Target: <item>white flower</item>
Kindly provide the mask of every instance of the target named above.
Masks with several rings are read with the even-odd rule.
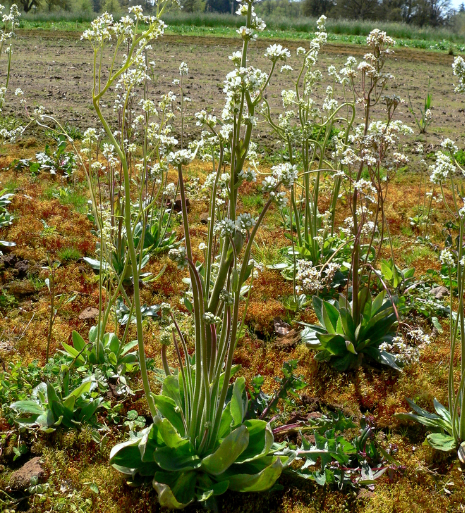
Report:
[[[179,67],[179,72],[181,76],[186,76],[188,73],[188,67],[187,63],[183,62],[182,62]]]
[[[236,220],[236,226],[238,230],[245,234],[247,231],[255,225],[256,221],[251,215],[247,213],[243,213],[238,216]]]
[[[284,163],[272,167],[271,170],[275,179],[277,183],[281,182],[284,186],[289,188],[293,186],[294,183],[298,176],[298,171],[296,166],[289,163]]]
[[[176,166],[189,164],[193,160],[194,156],[190,150],[183,149],[185,150],[179,150],[176,152],[170,152],[167,159],[171,164]]]
[[[465,63],[464,59],[460,56],[459,56],[454,59],[452,66],[453,70],[453,74],[459,78],[459,84],[455,87],[455,92],[461,93],[465,93]]]
[[[439,151],[436,154],[436,163],[428,168],[432,171],[431,172],[430,179],[432,183],[438,184],[447,179],[448,177],[456,172],[456,168],[453,164],[450,157]]]
[[[236,224],[231,219],[227,218],[226,218],[216,223],[215,224],[214,229],[214,233],[219,233],[221,237],[234,236],[236,231]]]
[[[290,51],[282,46],[281,44],[274,44],[269,46],[264,55],[273,62],[280,60],[284,61],[291,56]]]
[[[454,154],[458,152],[458,148],[452,140],[448,138],[447,138],[441,143],[441,147],[448,151],[452,154]]]
[[[451,252],[447,249],[443,249],[445,250],[442,250],[439,258],[441,263],[449,267],[454,267],[455,265],[455,261],[454,257]]]

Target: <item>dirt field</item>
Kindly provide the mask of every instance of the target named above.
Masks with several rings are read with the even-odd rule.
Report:
[[[42,105],[62,123],[83,130],[97,124],[91,101],[92,73],[92,50],[89,44],[80,40],[80,33],[60,32],[20,31],[14,57],[10,91],[14,91],[16,87],[22,87],[29,106]],[[217,115],[221,114],[224,98],[222,91],[224,77],[233,68],[227,56],[240,47],[238,39],[167,36],[153,45],[153,54],[149,57],[156,62],[156,81],[152,84],[151,93],[155,98],[171,89],[177,94],[177,87],[172,85],[172,80],[178,77],[178,66],[183,60],[190,66],[185,93],[193,100],[188,108],[193,119],[193,114],[202,109],[213,110]],[[432,98],[432,110],[434,118],[425,141],[434,144],[444,137],[465,141],[465,99],[454,93],[451,64],[454,57],[448,55],[402,48],[387,62],[386,69],[396,77],[385,94],[396,94],[407,101],[409,91],[415,110],[422,106],[427,93],[429,79]],[[358,46],[327,45],[320,54],[319,69],[324,70],[332,64],[339,70],[349,54],[361,61],[366,50]],[[285,86],[289,87],[289,78],[276,73],[273,78],[268,96],[270,103],[279,109],[281,105],[280,93]],[[267,71],[269,63],[262,54],[271,41],[259,41],[252,44],[250,64]],[[19,102],[13,99],[5,110],[5,114],[21,116],[23,111]],[[294,41],[284,44],[293,52],[289,63],[295,70],[299,64],[295,51],[299,44]],[[398,111],[398,116],[412,125],[416,124],[405,103]],[[316,98],[323,97],[327,85],[331,84],[325,76],[323,82],[316,92]],[[195,122],[190,122],[186,128],[187,136],[192,138],[196,133]],[[267,147],[267,134],[263,133],[261,143]]]

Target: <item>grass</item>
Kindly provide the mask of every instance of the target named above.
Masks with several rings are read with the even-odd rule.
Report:
[[[326,25],[329,42],[353,44],[365,44],[367,34],[375,27],[385,31],[391,36],[395,38],[398,46],[448,52],[460,52],[465,51],[465,34],[460,32],[456,33],[450,30],[429,27],[423,28],[401,23],[336,19],[328,19]],[[243,24],[243,18],[228,14],[206,13],[190,13],[177,12],[165,14],[164,20],[168,25],[167,34],[219,37],[235,37],[237,28]],[[89,12],[56,12],[50,13],[40,12],[36,14],[26,14],[21,17],[20,28],[27,29],[65,31],[82,31],[90,27],[90,21],[95,18],[96,14]],[[276,38],[292,40],[309,40],[313,38],[317,19],[304,17],[293,18],[265,16],[267,28],[262,35],[266,38]]]
[[[67,247],[60,250],[56,253],[60,261],[65,262],[75,261],[81,258],[82,256],[80,252],[80,251],[73,247]]]
[[[83,214],[87,212],[87,204],[88,200],[87,196],[83,193],[81,188],[60,187],[58,184],[54,184],[44,190],[42,194],[44,198],[49,199],[53,198],[57,199],[64,205],[72,205],[76,211]]]

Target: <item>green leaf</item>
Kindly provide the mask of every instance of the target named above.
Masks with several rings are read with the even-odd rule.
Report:
[[[73,359],[75,358],[79,365],[81,365],[85,364],[85,360],[82,355],[78,356],[79,355],[79,351],[75,348],[69,345],[62,341],[62,345],[68,355],[72,357]]]
[[[245,389],[245,377],[240,377],[234,382],[232,396],[230,403],[230,412],[233,419],[233,427],[235,427],[242,424],[242,423],[247,411],[247,399]]]
[[[452,425],[451,416],[450,412],[440,403],[434,397],[433,401],[434,407],[438,415],[445,421]]]
[[[340,318],[339,316],[343,329],[344,333],[347,339],[354,343],[356,342],[355,331],[356,327],[351,314],[349,310],[345,308],[340,308],[339,312]]]
[[[179,379],[173,375],[169,375],[164,379],[163,384],[162,391],[162,395],[171,398],[180,409],[183,409],[183,405],[180,392]]]
[[[10,408],[20,412],[27,413],[35,415],[40,415],[44,413],[44,409],[35,401],[31,400],[25,400],[21,401],[18,401],[11,404]]]
[[[113,447],[110,453],[110,464],[124,467],[132,469],[136,469],[142,464],[141,458],[141,454],[139,450],[138,446],[140,442],[140,438],[134,438]]]
[[[178,478],[180,478],[180,485],[184,485],[185,492],[181,495],[188,497],[185,503],[180,502],[175,496],[170,486],[157,480],[164,479],[166,474],[162,472],[157,472],[152,482],[154,488],[158,494],[158,500],[161,507],[173,509],[183,509],[194,500],[195,480],[191,483],[195,475],[191,477],[192,472],[185,473],[189,475],[181,478],[182,473]],[[189,498],[189,493],[192,489],[192,496]],[[177,484],[176,480],[173,484]]]
[[[154,454],[154,460],[162,469],[173,472],[174,471],[183,471],[197,469],[201,464],[201,460],[195,452],[195,450],[191,442],[184,438],[181,443],[174,448],[172,448],[165,446],[156,448]]]
[[[378,294],[374,300],[372,305],[371,314],[373,316],[376,314],[383,304],[386,293],[384,290]],[[396,287],[396,285],[393,286]]]
[[[233,418],[230,411],[230,403],[228,403],[224,409],[222,413],[218,435],[218,439],[222,439],[226,437],[230,433],[232,426],[233,422]]]
[[[76,349],[78,353],[82,351],[83,351],[86,346],[86,344],[84,340],[78,332],[74,331],[72,333],[73,347]]]
[[[185,430],[182,418],[180,409],[176,404],[174,400],[167,396],[162,395],[154,396],[154,401],[158,411],[164,417],[169,420],[172,425],[181,436],[185,436]]]
[[[447,435],[443,433],[432,433],[427,436],[427,440],[430,446],[436,449],[441,451],[448,452],[452,451],[457,448],[457,444],[453,436]]]
[[[202,461],[201,468],[210,474],[217,475],[221,474],[231,466],[247,447],[249,443],[249,433],[246,426],[242,425],[230,433],[221,443],[217,450],[213,453],[205,457]]]
[[[186,439],[184,439],[167,418],[154,417],[154,424],[156,425],[160,435],[167,447],[171,448],[175,448],[179,447],[185,443]]]
[[[92,383],[89,381],[82,383],[79,387],[72,391],[68,396],[68,397],[73,396],[77,398],[84,394],[89,392],[91,388]],[[67,399],[66,397],[65,400]]]
[[[339,317],[339,312],[336,307],[335,307],[328,302],[323,302],[323,313],[324,325],[327,331],[332,334],[336,333],[337,322]]]
[[[270,451],[274,441],[274,437],[271,429],[268,423],[265,421],[257,419],[244,421],[244,424],[247,428],[249,435],[249,443],[246,450],[244,451],[236,461],[239,463],[248,462],[267,455]]]
[[[272,463],[257,474],[243,474],[237,473],[228,476],[229,484],[229,489],[240,492],[258,492],[267,490],[271,488],[280,476],[282,471],[282,461],[277,457]],[[239,469],[241,465],[239,465],[233,470]]]
[[[325,323],[324,317],[323,310],[324,301],[320,298],[317,296],[313,296],[313,307],[318,320],[322,326],[326,328]]]

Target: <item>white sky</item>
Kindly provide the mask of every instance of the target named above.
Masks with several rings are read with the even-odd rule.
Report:
[[[451,6],[454,8],[458,8],[463,1],[465,4],[465,1],[463,0],[451,0]]]

